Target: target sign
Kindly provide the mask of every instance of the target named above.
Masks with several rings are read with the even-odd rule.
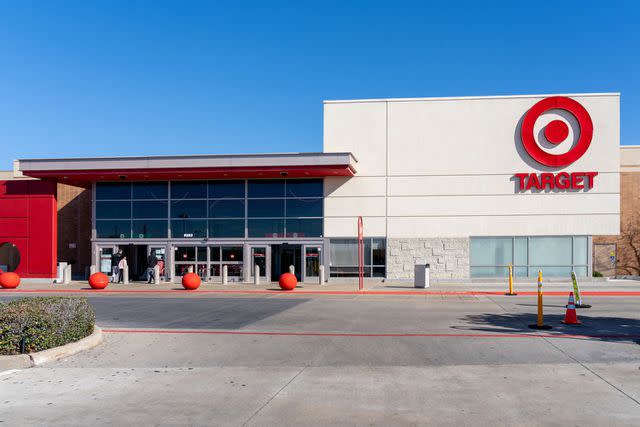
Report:
[[[567,166],[579,159],[587,150],[590,146],[593,134],[593,124],[590,116],[584,107],[572,98],[556,96],[543,99],[535,104],[526,114],[523,120],[521,130],[521,137],[524,148],[531,157],[542,165],[558,168]],[[574,116],[579,126],[579,136],[574,146],[568,151],[562,154],[553,154],[542,149],[534,137],[534,126],[539,117],[548,110],[564,110]],[[565,141],[569,135],[569,127],[564,121],[556,119],[547,124],[544,130],[544,135],[547,141],[553,145],[557,145]]]

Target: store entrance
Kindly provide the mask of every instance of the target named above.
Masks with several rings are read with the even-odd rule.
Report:
[[[119,245],[119,248],[123,250],[123,255],[127,257],[127,262],[129,270],[129,281],[142,281],[147,279],[144,276],[147,266],[148,250],[148,246],[146,245],[128,244],[130,245]]]
[[[294,267],[296,278],[301,282],[302,264],[301,259],[302,249],[301,245],[280,244],[271,245],[271,280],[277,282],[281,274],[289,272],[289,267],[293,265]]]

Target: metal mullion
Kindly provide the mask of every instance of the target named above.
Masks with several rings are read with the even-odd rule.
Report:
[[[248,237],[248,179],[243,180],[245,184],[244,201],[244,238],[247,239]],[[219,260],[222,260],[221,256]]]

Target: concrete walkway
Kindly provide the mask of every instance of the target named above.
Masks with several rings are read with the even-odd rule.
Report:
[[[501,294],[507,290],[507,283],[496,282],[436,282],[426,289],[415,288],[412,282],[402,281],[365,281],[365,293],[385,295],[432,293],[488,293]],[[92,290],[86,281],[75,281],[65,285],[59,284],[24,282],[15,290],[0,289],[0,293],[51,293],[99,292],[107,294],[114,293],[162,293],[185,292],[179,283],[164,282],[158,285],[141,282],[133,282],[129,284],[110,284],[105,290],[99,291]],[[580,288],[582,292],[613,296],[622,295],[640,295],[640,280],[580,280]],[[243,283],[231,283],[226,285],[205,281],[197,291],[188,291],[194,293],[258,293],[281,292],[277,283],[265,282],[258,285]],[[359,293],[357,280],[343,281],[333,280],[323,285],[316,283],[301,283],[292,293],[315,293],[326,294]],[[568,281],[545,281],[543,287],[545,293],[559,295],[572,291],[572,284]],[[529,294],[537,292],[537,283],[535,279],[525,281],[519,280],[514,283],[514,290],[520,293]]]

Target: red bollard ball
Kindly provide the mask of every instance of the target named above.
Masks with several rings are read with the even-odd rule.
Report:
[[[89,279],[89,285],[94,289],[102,289],[106,288],[109,283],[109,279],[107,275],[101,272],[97,272],[97,273],[92,274]]]
[[[182,278],[182,283],[183,287],[187,290],[194,290],[198,288],[201,284],[201,279],[199,275],[195,273],[186,273]]]
[[[297,279],[295,275],[291,273],[284,273],[280,276],[279,281],[279,286],[280,286],[282,290],[292,290],[296,287],[297,283]]]
[[[8,289],[13,289],[17,287],[20,283],[20,277],[17,273],[11,272],[5,272],[0,275],[0,287]]]

